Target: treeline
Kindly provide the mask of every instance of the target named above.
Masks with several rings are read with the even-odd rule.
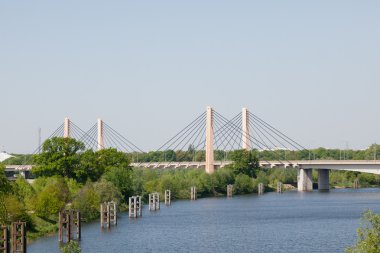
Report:
[[[254,156],[263,161],[278,160],[353,160],[367,160],[380,159],[380,145],[374,144],[364,150],[355,150],[349,149],[345,150],[320,148],[308,150],[260,150],[254,149],[251,151]],[[166,162],[205,161],[205,150],[196,150],[190,145],[187,151],[178,150],[154,151],[146,153],[134,153],[128,154],[129,158],[134,162]],[[233,160],[234,151],[214,150],[214,159],[218,161],[229,160]]]
[[[250,152],[260,160],[266,161],[273,160],[339,160],[369,160],[380,159],[380,145],[374,144],[364,150],[340,149],[332,149],[320,148],[308,150],[260,150],[254,149]],[[127,156],[131,162],[139,163],[140,162],[189,162],[194,161],[196,162],[205,161],[206,155],[205,150],[195,150],[193,146],[190,145],[186,151],[180,150],[153,151],[145,153],[128,153]],[[12,154],[15,156],[4,161],[3,164],[10,164],[14,165],[23,164],[33,164],[35,163],[33,155],[18,155]],[[214,150],[214,159],[217,161],[231,161],[234,151]]]
[[[380,145],[374,144],[365,150],[339,149],[332,149],[320,148],[308,150],[262,150],[252,149],[252,154],[260,160],[324,160],[322,159],[331,160],[369,160],[380,159]],[[205,161],[205,150],[195,150],[193,146],[190,145],[187,151],[179,150],[154,151],[143,153],[128,153],[127,156],[131,162],[139,163],[140,162],[176,162],[197,161],[195,162]],[[21,164],[33,164],[35,163],[33,155],[17,155],[16,153],[15,157],[7,159],[2,163],[7,165],[10,164],[16,165]],[[234,153],[233,151],[214,150],[214,159],[218,161],[231,160]]]
[[[13,182],[7,182],[4,173],[0,173],[0,224],[8,224],[13,221],[26,221],[32,237],[55,231],[57,227],[58,212],[67,209],[75,209],[81,211],[83,219],[90,220],[98,218],[99,214],[99,206],[101,202],[117,201],[121,208],[125,208],[129,197],[133,195],[141,195],[145,201],[149,193],[156,191],[163,193],[166,189],[171,189],[173,199],[186,199],[190,197],[190,186],[197,186],[199,197],[206,196],[217,196],[226,193],[226,184],[235,184],[235,193],[249,193],[254,192],[259,182],[267,182],[267,177],[264,172],[259,171],[257,158],[250,152],[241,150],[235,151],[232,157],[236,162],[227,168],[221,169],[212,175],[208,175],[202,170],[156,170],[131,169],[130,160],[126,154],[115,149],[106,149],[98,151],[86,150],[82,142],[69,138],[53,138],[44,142],[41,154],[33,156],[34,167],[33,174],[37,177],[31,185],[24,178],[19,177]],[[0,169],[4,170],[4,164]]]
[[[31,185],[20,176],[15,182],[7,182],[4,173],[0,173],[0,224],[6,224],[17,220],[27,221],[31,238],[56,231],[58,214],[61,210],[74,209],[81,211],[83,219],[92,220],[99,217],[99,206],[101,202],[117,201],[122,209],[126,208],[128,197],[135,195],[141,195],[146,202],[148,194],[152,192],[159,192],[163,195],[165,189],[171,189],[173,199],[190,199],[190,186],[197,186],[198,197],[217,196],[225,195],[227,184],[234,184],[234,194],[241,194],[257,192],[257,185],[263,182],[269,192],[278,181],[289,184],[297,183],[297,169],[282,170],[278,169],[260,170],[259,165],[260,155],[265,154],[272,155],[274,151],[252,152],[241,150],[228,152],[228,159],[234,161],[230,165],[218,170],[212,175],[207,174],[201,169],[163,170],[156,170],[133,168],[129,165],[132,159],[129,155],[114,149],[106,149],[98,151],[86,150],[83,143],[71,138],[53,138],[44,142],[41,153],[30,157],[34,163],[33,174],[37,177]],[[353,172],[338,172],[332,171],[330,175],[330,183],[349,187],[357,177],[363,186],[378,184],[380,180],[378,176]],[[177,153],[173,151],[169,157],[177,159]],[[313,175],[317,181],[316,170]],[[156,159],[162,159],[155,154]],[[2,164],[0,170],[5,169]],[[225,152],[219,155],[227,155]],[[164,158],[168,158],[167,153]]]

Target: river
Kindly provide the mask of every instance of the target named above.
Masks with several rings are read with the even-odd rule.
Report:
[[[84,253],[92,252],[223,252],[344,252],[345,248],[353,244],[356,239],[356,230],[360,223],[361,213],[369,208],[380,214],[380,189],[335,189],[328,192],[317,192],[304,193],[294,191],[281,194],[275,193],[268,193],[261,196],[254,195],[236,196],[232,198],[207,198],[194,201],[173,201],[172,206],[167,207],[162,204],[160,212],[150,213],[145,206],[142,219],[130,220],[125,212],[120,215],[118,226],[102,232],[98,222],[83,225],[81,246]],[[52,253],[59,252],[57,236],[38,239],[28,246],[28,253]]]

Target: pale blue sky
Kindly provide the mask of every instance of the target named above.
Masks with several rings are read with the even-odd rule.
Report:
[[[347,141],[350,147],[363,148],[376,141],[380,143],[380,70],[380,1],[307,1],[303,0],[295,1],[196,1],[93,1],[12,1],[0,0],[0,103],[1,107],[0,148],[12,152],[32,152],[37,146],[37,130],[40,126],[45,138],[68,116],[84,130],[91,127],[100,116],[110,125],[145,150],[155,149],[210,105],[227,117],[233,117],[245,106],[305,146],[345,147]]]

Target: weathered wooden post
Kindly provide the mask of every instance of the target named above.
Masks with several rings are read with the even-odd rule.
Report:
[[[227,197],[232,197],[233,193],[233,186],[234,185],[230,184],[228,185],[227,186]]]
[[[24,222],[13,222],[12,225],[12,253],[26,253],[27,251],[26,231],[26,223]]]
[[[108,202],[109,210],[110,214],[109,212],[110,220],[110,225],[111,223],[115,226],[117,226],[117,207],[116,202],[112,201],[113,202]]]
[[[58,238],[60,243],[67,243],[71,241],[72,240],[81,240],[81,216],[79,211],[73,210],[67,211],[67,210],[59,213],[59,231]],[[65,238],[66,236],[66,242],[65,240],[64,236]]]
[[[156,192],[154,193],[149,194],[149,210],[152,211],[156,211],[160,209],[160,198],[159,193]]]
[[[80,211],[73,211],[72,214],[72,218],[74,222],[75,232],[76,230],[76,235],[75,239],[79,241],[81,240],[81,215]]]
[[[277,193],[282,193],[283,191],[283,183],[282,182],[278,182],[277,185]]]
[[[129,217],[132,218],[136,218],[141,216],[141,197],[139,196],[133,196],[129,198]]]
[[[155,200],[156,202],[155,207],[156,205],[156,210],[160,210],[160,194],[156,192],[155,195]]]
[[[70,213],[67,211],[63,211],[59,213],[59,238],[58,238],[60,243],[66,243],[70,242],[71,238],[71,233],[72,235],[71,229],[72,231],[72,225],[70,217]],[[66,242],[64,239],[64,234],[66,238]]]
[[[165,204],[166,206],[170,206],[171,204],[171,192],[170,190],[166,190],[165,193]]]
[[[10,252],[9,233],[9,227],[4,225],[0,227],[0,253],[8,253]]]
[[[149,211],[154,211],[155,209],[155,207],[154,194],[150,193],[152,194],[149,194]]]
[[[191,200],[196,200],[197,198],[197,190],[195,186],[194,186],[192,187],[191,188]]]
[[[136,209],[137,217],[142,217],[142,208],[143,206],[142,201],[142,197],[140,196],[136,196]]]
[[[359,189],[360,187],[360,183],[358,178],[357,177],[354,181],[354,189]]]
[[[100,207],[101,217],[101,228],[110,228],[110,206],[106,203],[102,203]]]
[[[258,186],[258,194],[260,195],[264,194],[264,184],[263,183],[259,183]]]

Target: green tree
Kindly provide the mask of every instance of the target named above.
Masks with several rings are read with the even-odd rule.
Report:
[[[4,194],[9,193],[10,189],[11,191],[11,186],[7,178],[6,179],[5,170],[5,166],[2,164],[0,164],[0,194]]]
[[[112,183],[104,179],[102,179],[98,182],[94,183],[94,189],[95,191],[98,195],[101,203],[106,202],[114,201],[118,203],[120,203],[121,198],[122,200],[122,195],[118,188]]]
[[[252,152],[245,150],[236,150],[230,154],[231,160],[232,158],[233,164],[229,167],[231,167],[236,175],[240,174],[244,174],[249,176],[250,177],[254,178],[259,167],[259,162],[257,157]]]
[[[380,214],[375,214],[369,210],[363,214],[362,220],[363,222],[363,227],[359,228],[357,232],[358,236],[358,241],[354,246],[347,249],[346,252],[353,253],[380,253]]]
[[[69,199],[70,195],[69,189],[66,183],[63,178],[55,177],[57,178],[49,178],[48,182],[41,192],[37,193],[35,201],[35,210],[37,215],[41,217],[50,217],[51,215],[55,215],[65,208],[65,206]]]
[[[106,180],[110,182],[117,187],[123,196],[126,201],[127,197],[132,195],[133,193],[133,186],[132,173],[130,168],[129,167],[125,168],[121,167],[114,167],[107,170],[109,171],[105,173],[103,177]]]
[[[97,156],[97,164],[106,172],[110,171],[112,169],[117,168],[121,168],[129,170],[131,169],[130,165],[130,161],[127,155],[123,152],[117,151],[116,149],[112,148],[107,148],[109,149],[104,149],[96,152]]]
[[[100,216],[99,215],[100,198],[97,192],[95,191],[93,183],[87,183],[78,193],[75,197],[72,204],[72,208],[80,211],[83,218],[87,220],[92,220]]]
[[[42,149],[42,153],[34,156],[34,160],[37,166],[33,169],[33,173],[37,176],[53,176],[57,175],[65,177],[79,179],[77,180],[83,179],[83,171],[80,165],[80,157],[79,153],[84,151],[85,147],[83,143],[76,140],[72,138],[67,138],[56,137],[46,140],[43,144]]]

